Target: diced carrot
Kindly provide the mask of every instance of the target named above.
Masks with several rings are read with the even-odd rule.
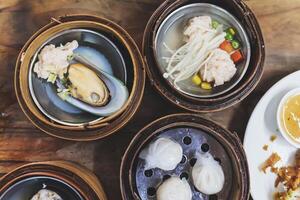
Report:
[[[221,49],[227,52],[228,53],[230,53],[234,51],[234,48],[232,46],[230,41],[225,40],[222,44],[221,42],[220,49]]]
[[[235,52],[231,54],[231,58],[235,64],[236,63],[241,62],[244,58],[242,52],[240,50],[236,50]]]

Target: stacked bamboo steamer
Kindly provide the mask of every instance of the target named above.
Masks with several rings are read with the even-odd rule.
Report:
[[[185,177],[191,186],[193,194],[193,199],[201,200],[202,199],[220,199],[247,200],[251,194],[249,189],[250,181],[247,159],[241,142],[236,134],[232,133],[221,126],[209,120],[203,118],[196,114],[183,113],[185,114],[174,114],[160,118],[151,123],[138,132],[129,145],[123,157],[120,172],[121,192],[124,200],[139,199],[143,200],[150,199],[156,199],[156,192],[164,180],[173,176]],[[225,183],[223,189],[218,194],[212,195],[203,195],[193,187],[192,174],[193,163],[195,159],[195,152],[199,151],[210,152],[221,164],[225,174]],[[158,168],[145,170],[144,162],[140,157],[140,153],[150,144],[159,138],[163,137],[171,139],[183,147],[183,159],[174,170],[164,171]]]
[[[234,1],[230,0],[218,1],[214,0],[208,1],[201,0],[197,1],[187,0],[180,0],[176,1],[168,0],[163,2],[157,10],[153,14],[148,22],[147,26],[144,33],[142,53],[145,59],[147,73],[151,81],[151,83],[160,94],[172,103],[186,110],[199,113],[215,112],[230,107],[244,99],[251,93],[258,83],[262,75],[265,56],[265,46],[261,30],[254,14],[246,4],[241,0]],[[159,69],[159,65],[155,56],[155,41],[156,35],[163,21],[173,12],[183,7],[195,3],[209,3],[219,7],[227,11],[240,22],[249,38],[251,51],[249,67],[242,79],[236,86],[225,93],[214,97],[206,98],[192,97],[194,96],[187,95],[177,90],[168,83]]]
[[[140,104],[143,94],[145,82],[145,73],[142,59],[137,46],[133,40],[126,31],[115,23],[106,19],[95,16],[81,15],[69,15],[52,20],[52,22],[42,28],[29,39],[23,48],[17,60],[14,80],[15,90],[19,104],[25,114],[32,123],[41,130],[53,136],[67,140],[84,141],[96,140],[107,136],[119,130],[132,118]],[[65,30],[79,29],[81,28],[88,29],[109,35],[122,45],[123,50],[128,53],[127,60],[128,58],[133,65],[127,66],[127,71],[131,72],[128,78],[131,83],[130,93],[126,104],[117,112],[96,122],[86,123],[79,126],[69,126],[57,123],[45,116],[39,109],[33,100],[29,87],[30,83],[28,78],[29,74],[29,66],[32,58],[36,52],[47,39]]]

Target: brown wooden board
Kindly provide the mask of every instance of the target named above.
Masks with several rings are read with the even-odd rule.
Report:
[[[118,23],[129,32],[141,48],[143,31],[150,16],[163,0],[25,0],[0,0],[0,112],[5,114],[0,120],[0,173],[5,174],[20,165],[28,162],[63,159],[76,162],[85,166],[94,171],[101,181],[109,199],[116,200],[121,199],[119,187],[119,171],[122,155],[133,136],[143,127],[150,122],[159,117],[172,113],[185,112],[177,108],[160,96],[149,84],[148,79],[142,104],[138,112],[128,125],[117,133],[103,140],[85,143],[65,141],[48,136],[34,127],[24,115],[17,103],[13,87],[13,77],[16,58],[22,46],[30,36],[42,26],[49,22],[50,17],[74,13],[83,13],[99,15],[110,19]],[[245,2],[256,15],[261,26],[266,45],[266,58],[264,75],[256,89],[242,102],[224,111],[201,115],[215,121],[232,131],[236,131],[242,140],[248,119],[256,104],[263,94],[278,80],[288,74],[300,68],[300,58],[299,54],[300,44],[300,0],[249,0]]]

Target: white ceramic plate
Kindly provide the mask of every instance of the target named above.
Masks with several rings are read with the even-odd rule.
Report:
[[[285,165],[289,163],[292,163],[297,149],[287,142],[279,132],[276,120],[276,114],[279,103],[283,96],[289,91],[300,86],[300,70],[287,76],[275,84],[272,88],[268,90],[258,103],[251,116],[247,126],[244,141],[244,146],[248,160],[251,180],[250,179],[251,194],[254,200],[273,200],[273,193],[277,191],[274,185],[276,176],[268,170],[265,175],[260,169],[262,164],[273,152],[277,152],[282,159],[276,166]],[[276,135],[277,139],[273,142],[269,141],[272,135]],[[262,149],[265,144],[270,145],[267,151]]]

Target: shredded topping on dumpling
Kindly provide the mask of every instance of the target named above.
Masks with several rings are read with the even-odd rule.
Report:
[[[41,189],[40,191],[31,198],[31,200],[63,200],[58,194],[50,190],[46,189]]]
[[[43,48],[38,56],[38,62],[36,62],[34,68],[34,72],[36,72],[39,78],[48,79],[48,78],[50,74],[54,74],[60,77],[61,78],[63,78],[64,73],[68,72],[67,71],[67,67],[69,66],[69,61],[68,61],[73,54],[73,51],[79,46],[78,42],[75,40],[73,41],[68,43],[64,45],[60,45],[59,47],[55,47],[55,45],[51,44],[46,46]]]

